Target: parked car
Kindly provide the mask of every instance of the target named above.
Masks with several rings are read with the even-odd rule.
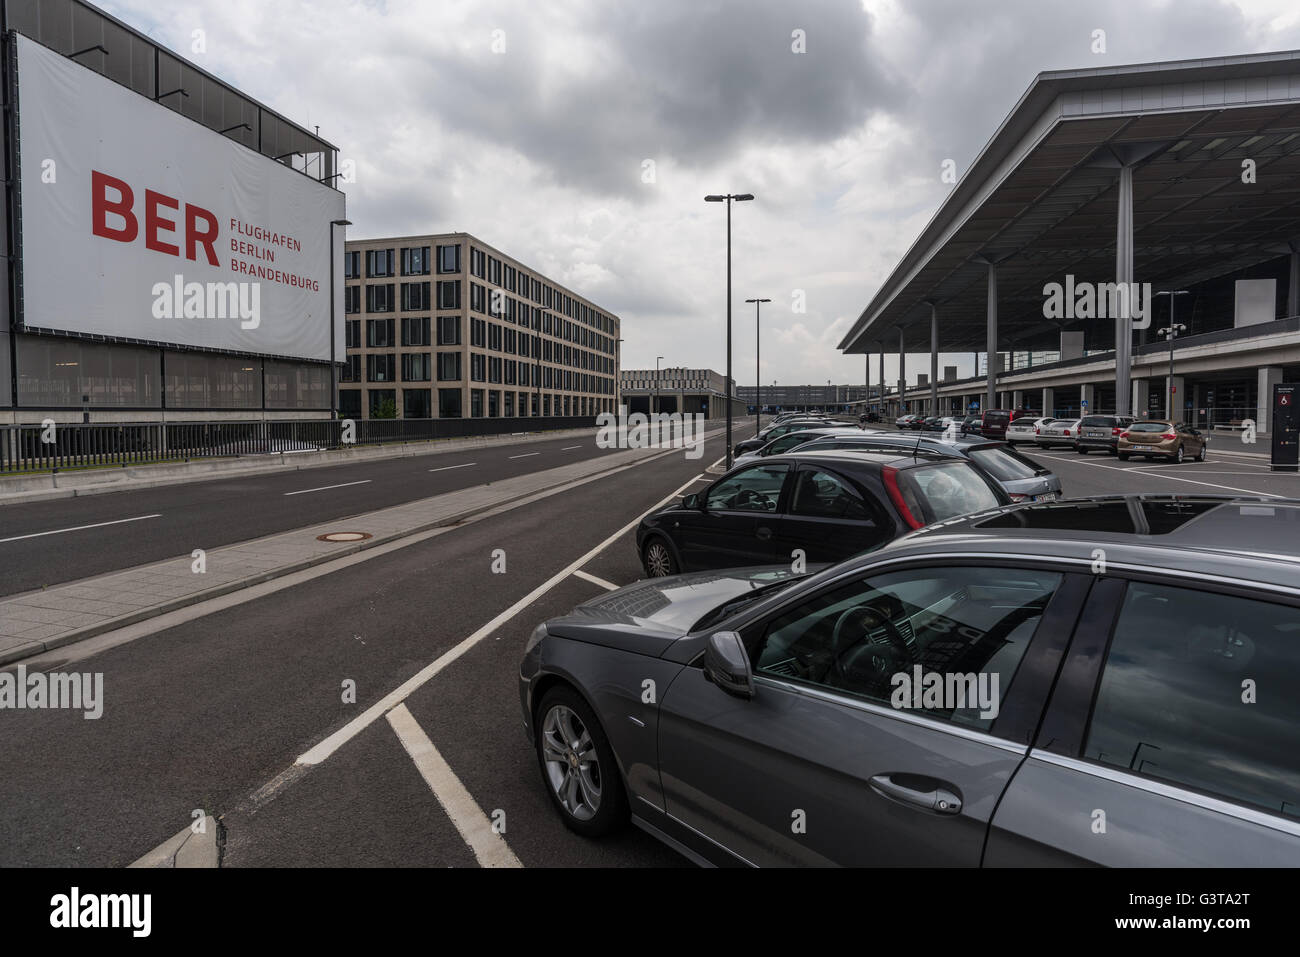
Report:
[[[814,452],[824,450],[874,451],[884,449],[916,449],[937,454],[955,455],[968,459],[998,484],[1013,502],[1054,500],[1062,496],[1062,482],[1051,470],[1031,460],[1004,443],[971,436],[924,436],[919,439],[895,433],[867,434],[849,432],[821,436],[800,447],[799,452]]]
[[[786,420],[778,424],[770,425],[759,432],[758,436],[738,442],[733,448],[733,457],[738,457],[744,454],[761,448],[769,442],[788,433],[805,429],[838,424],[822,418],[800,417]]]
[[[1116,455],[1119,436],[1122,431],[1132,425],[1135,419],[1131,416],[1087,415],[1079,420],[1076,434],[1075,449],[1079,454],[1087,454],[1090,450],[1100,449]]]
[[[1043,426],[1056,420],[1051,417],[1034,418],[1031,416],[1026,416],[1014,420],[1006,427],[1005,438],[1008,444],[1013,445],[1018,441],[1023,442],[1035,442],[1039,429]]]
[[[917,417],[916,414],[909,413],[898,417],[895,421],[895,426],[900,429],[908,428],[911,422]]]
[[[753,450],[735,458],[733,462],[733,468],[759,461],[768,456],[788,453],[800,446],[819,438],[837,434],[848,434],[859,435],[880,433],[894,435],[898,433],[882,433],[881,430],[867,430],[855,425],[818,426],[817,427],[789,432],[773,440],[757,450]]]
[[[980,434],[986,438],[1001,440],[1005,438],[1008,427],[1014,420],[1031,415],[1025,410],[1021,409],[1009,410],[992,409],[984,412],[981,419]]]
[[[980,435],[980,425],[982,421],[982,416],[978,414],[965,415],[961,420],[960,430],[963,434],[972,435]]]
[[[1039,428],[1035,443],[1040,448],[1047,448],[1064,445],[1073,448],[1077,435],[1079,419],[1056,419],[1051,422]]]
[[[791,561],[795,550],[802,550],[806,562],[838,561],[929,523],[1011,502],[1006,493],[981,470],[962,458],[926,453],[901,455],[898,450],[878,452],[828,451],[771,456],[758,463],[733,469],[706,488],[642,519],[636,533],[636,546],[647,575],[655,577],[691,571]]]
[[[933,416],[924,420],[922,431],[943,433],[950,429],[956,430],[956,420],[949,416]]]
[[[1294,813],[1300,769],[1300,661],[1295,640],[1300,619],[1300,501],[1136,495],[1009,507],[938,524],[806,577],[782,567],[657,578],[612,591],[536,627],[526,642],[519,672],[521,714],[546,793],[566,827],[591,838],[612,833],[631,818],[695,863],[763,865],[1297,867],[1300,837]],[[1243,691],[1262,677],[1277,690],[1242,705]],[[939,694],[923,696],[912,675],[939,676]],[[1104,809],[1112,838],[1097,838],[1098,809]],[[1097,546],[1105,547],[1108,571],[1093,573]],[[792,834],[792,814],[802,814],[809,826]]]
[[[1118,435],[1117,453],[1119,460],[1127,460],[1136,454],[1153,458],[1168,458],[1180,463],[1187,457],[1194,457],[1197,461],[1206,462],[1210,435],[1187,425],[1165,421],[1136,421]]]

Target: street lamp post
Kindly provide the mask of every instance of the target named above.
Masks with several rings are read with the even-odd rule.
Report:
[[[771,299],[765,298],[746,299],[746,303],[754,303],[756,311],[756,430],[755,435],[757,436],[761,430],[761,345],[760,341],[761,331],[759,314],[762,303],[770,303]]]
[[[533,345],[535,362],[534,381],[534,389],[536,404],[534,415],[542,416],[542,400],[540,392],[541,386],[541,338],[540,340],[544,310],[538,309],[534,315],[534,322],[538,334]]]
[[[728,471],[732,464],[732,398],[731,394],[732,374],[732,303],[731,280],[731,202],[752,201],[755,196],[748,194],[712,194],[705,197],[705,202],[725,202],[727,209],[727,304],[726,371],[724,381],[724,387],[726,410],[726,443],[725,466]]]
[[[1169,369],[1168,382],[1166,388],[1166,410],[1171,422],[1175,422],[1174,415],[1173,381],[1174,373],[1174,341],[1178,334],[1186,331],[1187,326],[1174,322],[1176,296],[1188,294],[1189,290],[1167,290],[1156,293],[1157,296],[1170,296],[1170,325],[1157,331],[1159,335],[1165,335],[1169,342]],[[1133,410],[1135,415],[1138,410]]]
[[[659,363],[665,358],[659,355],[656,359],[656,374],[654,388],[654,392],[652,414],[657,414],[659,411],[659,405],[660,377],[661,375]]]
[[[353,223],[345,219],[331,220],[330,227],[330,246],[329,250],[330,268],[330,328],[329,335],[330,341],[331,383],[331,420],[337,420],[338,414],[338,372],[336,364],[335,332],[336,318],[334,254],[334,245],[335,227],[340,226],[346,227]]]

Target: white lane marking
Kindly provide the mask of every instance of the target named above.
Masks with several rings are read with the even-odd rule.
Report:
[[[161,513],[153,514],[111,521],[28,534],[9,537],[9,538],[0,539],[0,543],[69,532],[132,522],[161,517]]]
[[[561,449],[561,451],[566,451],[578,449],[582,448],[584,446],[579,445],[575,446],[567,447]]]
[[[457,469],[476,465],[478,463],[465,463],[463,464],[443,467],[427,470],[430,472],[438,472],[446,470]]]
[[[1250,473],[1226,471],[1196,469],[1190,474],[1205,475],[1231,475],[1247,477],[1262,477],[1257,473]],[[1144,467],[1139,467],[1131,471],[1144,471]],[[1152,468],[1168,468],[1166,467],[1149,467]],[[1236,463],[1226,463],[1230,465]]]
[[[1209,483],[1169,475],[1163,472],[1155,473],[1135,468],[1104,465],[1084,460],[1076,464],[1154,478],[1204,486],[1223,491],[1234,491],[1253,496],[1282,499],[1288,496]]]
[[[1152,469],[1175,469],[1205,464],[1191,458],[1180,464],[1171,461],[1142,466],[1136,466],[1137,468]],[[1237,468],[1246,467],[1250,467],[1267,470],[1270,467],[1266,465],[1258,465],[1253,463],[1231,462],[1225,462],[1219,464],[1229,464]],[[1197,469],[1192,470],[1197,473],[1203,470]],[[1238,473],[1241,474],[1255,474],[1253,473]]]
[[[693,480],[662,500],[546,581],[436,659],[372,706],[299,757],[295,763],[301,765],[315,765],[322,762],[385,713],[395,707],[481,641],[587,563],[623,535],[635,528],[644,516],[668,503],[690,485]]]
[[[576,570],[573,575],[611,591],[621,587],[606,580],[581,570]]]
[[[283,493],[285,496],[289,496],[346,487],[369,483],[373,480],[361,480],[355,482],[343,483],[341,484]]]
[[[696,482],[711,483],[712,479],[705,477],[698,477],[692,480],[692,483]]]
[[[537,452],[532,452],[530,453],[525,453],[517,455],[509,456],[509,459],[515,459],[519,458],[533,456],[541,454]]]
[[[493,823],[477,804],[469,792],[404,705],[399,705],[387,714],[387,718],[402,745],[415,764],[417,769],[475,857],[481,867],[523,867],[502,836],[493,830]]]

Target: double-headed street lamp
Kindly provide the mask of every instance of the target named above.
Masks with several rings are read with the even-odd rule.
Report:
[[[748,194],[712,194],[705,197],[706,202],[726,202],[727,206],[727,308],[726,369],[724,384],[726,411],[726,443],[725,466],[728,471],[732,464],[732,356],[731,337],[732,320],[731,263],[731,202],[752,201],[755,196]]]
[[[1178,334],[1186,331],[1186,325],[1174,322],[1176,296],[1189,294],[1189,290],[1167,290],[1158,292],[1155,296],[1170,296],[1170,322],[1169,326],[1159,329],[1157,334],[1166,336],[1169,342],[1169,376],[1166,388],[1166,411],[1171,422],[1175,422],[1174,415],[1173,381],[1174,373],[1174,341]]]
[[[339,371],[336,364],[335,332],[336,322],[336,317],[334,257],[335,227],[341,226],[346,227],[352,225],[351,221],[344,219],[338,219],[330,221],[330,246],[329,250],[330,272],[330,324],[331,400],[331,420],[338,420],[338,383]]]
[[[760,343],[761,331],[759,313],[762,303],[770,303],[771,299],[765,298],[746,299],[746,303],[754,303],[756,308],[756,430],[755,435],[757,436],[761,430],[761,354]]]

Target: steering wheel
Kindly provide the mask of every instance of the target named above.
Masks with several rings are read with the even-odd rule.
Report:
[[[756,505],[763,510],[767,510],[768,506],[765,498],[753,489],[745,488],[738,492],[733,500],[733,506],[738,509],[743,508],[750,508]]]
[[[845,610],[837,619],[832,634],[832,647],[838,649],[845,632],[852,628],[859,628],[861,636],[836,653],[832,667],[838,685],[861,685],[861,679],[854,677],[853,672],[863,670],[855,664],[863,655],[871,657],[871,672],[885,678],[891,660],[895,667],[907,670],[918,662],[916,655],[889,618],[871,606],[861,605]],[[885,638],[883,643],[873,637],[872,632],[884,630]]]

